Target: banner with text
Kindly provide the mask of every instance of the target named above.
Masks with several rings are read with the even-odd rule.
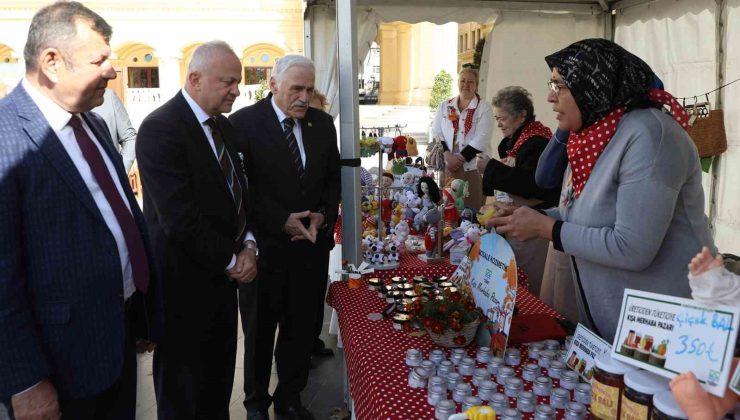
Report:
[[[728,383],[737,331],[740,320],[740,309],[723,306],[706,306],[689,299],[625,289],[618,328],[614,338],[612,356],[619,360],[670,378],[691,370],[706,390],[721,397]]]

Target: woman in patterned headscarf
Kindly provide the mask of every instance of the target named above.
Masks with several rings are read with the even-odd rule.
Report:
[[[697,150],[685,130],[687,116],[684,110],[668,92],[650,88],[655,75],[646,63],[613,42],[601,39],[587,39],[573,44],[545,58],[551,70],[549,101],[557,115],[559,129],[572,131],[567,146],[569,163],[559,207],[541,213],[525,207],[503,212],[492,223],[500,233],[522,240],[537,238],[552,240],[555,248],[572,256],[581,319],[585,319],[596,332],[609,342],[615,333],[624,289],[630,288],[689,298],[690,290],[686,281],[687,263],[703,245],[715,250],[705,214],[700,165]]]

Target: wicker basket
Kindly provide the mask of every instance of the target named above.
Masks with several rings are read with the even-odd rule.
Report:
[[[464,325],[461,331],[454,331],[448,328],[441,334],[437,334],[433,332],[428,328],[425,327],[426,331],[434,342],[439,345],[447,348],[464,347],[470,344],[474,338],[481,319],[477,319],[465,325]],[[454,339],[459,336],[463,336],[465,340],[464,344],[458,344],[454,343]]]
[[[688,133],[696,145],[700,158],[722,155],[727,149],[727,143],[723,112],[722,110],[710,110],[706,109],[701,112],[694,111],[692,107],[692,112],[698,115],[693,124],[687,129]]]

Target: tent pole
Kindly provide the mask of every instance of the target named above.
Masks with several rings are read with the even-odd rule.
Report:
[[[716,76],[716,80],[717,86],[722,86],[725,81],[725,77],[724,72],[726,56],[725,52],[727,43],[725,25],[727,0],[715,0],[716,6],[716,38],[717,42],[716,47],[716,61],[717,65]],[[707,213],[709,219],[711,234],[716,239],[717,206],[718,180],[722,162],[723,162],[722,155],[715,156],[710,171],[711,178],[709,192],[709,207]],[[724,89],[720,89],[715,94],[715,109],[723,109],[723,95]]]
[[[336,12],[338,60],[339,98],[340,120],[340,153],[342,159],[359,159],[359,109],[358,86],[357,77],[358,73],[357,48],[356,0],[344,0],[336,2]],[[360,245],[361,234],[360,215],[360,199],[359,168],[355,166],[342,166],[341,172],[342,182],[342,247],[343,259],[357,266],[361,261],[362,255]]]

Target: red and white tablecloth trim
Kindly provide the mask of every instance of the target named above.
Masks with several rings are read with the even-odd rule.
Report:
[[[368,313],[380,313],[387,304],[377,297],[377,292],[368,290],[367,278],[376,277],[388,280],[394,276],[412,277],[416,275],[431,277],[439,275],[451,275],[455,267],[448,264],[429,265],[417,260],[415,256],[403,257],[401,268],[388,271],[381,271],[365,276],[361,288],[349,289],[346,281],[332,283],[327,296],[327,303],[337,310],[338,315],[351,391],[357,419],[432,419],[434,415],[433,407],[426,402],[426,389],[413,389],[407,386],[408,370],[404,363],[405,351],[410,348],[420,349],[426,359],[431,349],[438,348],[428,336],[414,337],[393,329],[391,320],[372,321],[367,318]],[[532,295],[520,284],[517,293],[517,305],[520,314],[546,314],[554,317],[563,318],[557,312]],[[523,360],[526,364],[527,346],[521,346]],[[474,357],[476,349],[474,345],[467,349],[469,355]],[[548,403],[549,397],[538,397],[539,402]],[[517,375],[521,377],[521,366],[515,368]],[[523,419],[532,419],[532,414],[524,414]],[[531,391],[531,383],[525,383],[525,388]],[[562,410],[558,410],[558,419],[563,417]],[[503,387],[499,385],[499,392],[503,392]],[[448,359],[451,353],[447,350]],[[479,363],[479,367],[486,367]],[[546,369],[541,370],[546,374]]]

